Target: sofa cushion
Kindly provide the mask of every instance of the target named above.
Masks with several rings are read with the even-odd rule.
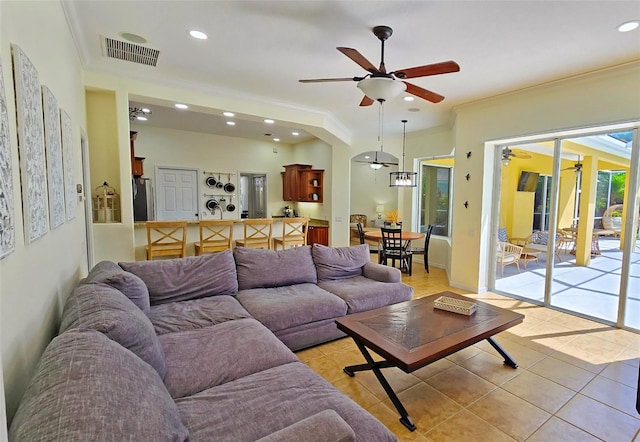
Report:
[[[357,441],[376,442],[393,441],[397,442],[397,438],[378,420],[301,362],[293,362],[256,373],[176,401],[184,422],[190,432],[191,440],[217,441],[222,433],[226,440],[237,442],[252,442],[296,423],[325,410],[334,410],[354,431]]]
[[[189,437],[178,410],[155,370],[128,350],[95,331],[80,331],[74,330],[56,337],[45,350],[11,424],[8,440],[37,442],[42,441],[186,441]]]
[[[319,244],[315,244],[312,250],[313,259],[317,269],[318,281],[331,280],[349,278],[362,275],[362,267],[371,260],[368,245],[365,244],[348,247],[329,247]]]
[[[273,367],[298,360],[294,354],[268,330],[255,319],[247,318],[227,322],[202,329],[161,335],[160,340],[166,356],[167,372],[164,381],[169,392],[173,398],[188,396],[218,385]]]
[[[311,283],[317,283],[316,269],[311,254],[311,248],[307,246],[301,246],[278,251],[241,247],[236,247],[233,252],[237,270],[239,290],[285,286],[296,284]]]
[[[93,267],[86,278],[80,281],[80,284],[91,283],[104,283],[109,285],[120,291],[126,296],[146,314],[148,314],[150,309],[149,293],[145,284],[140,278],[133,274],[125,271],[116,263],[109,261],[102,261]]]
[[[162,378],[166,370],[164,354],[150,319],[124,295],[109,285],[101,283],[86,283],[78,286],[66,301],[61,322],[60,333],[76,327],[81,330],[94,330],[102,333],[112,340],[135,353],[139,357],[153,367]]]
[[[348,279],[322,281],[318,283],[319,287],[339,297],[346,302],[348,309],[348,314],[374,309],[401,302],[411,300],[413,293],[413,287],[407,285],[402,283],[388,283],[376,281],[362,276],[358,276]]]
[[[260,439],[257,442],[351,442],[355,441],[355,434],[349,425],[333,410],[325,410],[321,412],[297,422],[287,427]]]
[[[155,329],[157,335],[202,328],[232,320],[252,317],[233,296],[221,295],[192,300],[162,304],[151,307],[149,317]]]
[[[335,318],[344,316],[347,311],[347,305],[342,299],[327,292],[314,284],[299,284],[290,286],[273,288],[242,290],[237,293],[236,298],[251,315],[273,332],[284,329],[321,320]]]
[[[120,262],[119,264],[123,269],[136,275],[142,279],[148,288],[151,306],[176,301],[181,301],[215,295],[231,295],[236,293],[238,288],[235,264],[231,250],[226,250],[221,252],[183,258],[152,261]]]

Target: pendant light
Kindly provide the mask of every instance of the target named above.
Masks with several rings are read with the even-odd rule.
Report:
[[[405,171],[405,155],[406,133],[406,126],[407,120],[401,120],[403,124],[403,139],[402,162],[402,171],[390,173],[390,187],[416,187],[417,173],[413,172]]]

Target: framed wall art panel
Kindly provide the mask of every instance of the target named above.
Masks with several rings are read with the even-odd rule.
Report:
[[[63,167],[64,171],[65,203],[66,201],[66,218],[68,222],[76,217],[76,188],[73,170],[74,161],[73,154],[73,133],[72,120],[65,110],[60,109],[60,118],[62,134]]]
[[[15,225],[13,195],[13,183],[12,166],[11,149],[9,133],[7,107],[4,83],[4,78],[1,60],[0,63],[0,260],[15,250]]]
[[[44,127],[48,189],[50,226],[52,230],[65,223],[65,191],[63,175],[63,161],[61,139],[61,133],[59,113],[57,105],[57,100],[49,88],[42,86],[42,94],[44,113]]]
[[[16,45],[12,43],[12,48],[16,102],[17,126],[20,163],[20,173],[22,188],[23,210],[25,241],[28,244],[46,234],[49,228],[47,184],[44,139],[43,111],[40,85],[37,70],[23,51]]]

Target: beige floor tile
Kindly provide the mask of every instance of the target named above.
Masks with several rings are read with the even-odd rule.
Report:
[[[459,366],[454,366],[426,380],[426,383],[455,401],[462,406],[466,406],[476,401],[486,394],[498,387],[465,369]]]
[[[626,347],[625,345],[617,344],[590,334],[579,335],[572,341],[570,346],[565,347],[560,350],[561,353],[574,358],[582,362],[581,367],[594,372],[598,373],[604,369],[608,363],[618,361],[618,356]]]
[[[558,417],[580,428],[589,433],[606,441],[631,441],[633,436],[640,426],[640,420],[634,418],[628,415],[599,402],[585,396],[578,394],[557,413]]]
[[[482,350],[479,354],[458,364],[459,365],[486,380],[496,385],[500,385],[520,374],[524,370],[518,369],[514,369],[505,365],[504,364],[504,359],[497,354],[493,355],[483,351]]]
[[[527,439],[527,442],[552,442],[556,441],[569,442],[597,442],[601,440],[568,423],[554,416],[539,428],[531,437]]]
[[[585,385],[593,379],[596,375],[593,373],[568,363],[555,358],[551,355],[528,368],[529,371],[539,375],[565,387],[577,391],[581,390]]]
[[[397,436],[400,442],[427,442],[428,440],[422,433],[419,428],[415,431],[412,432],[399,422],[399,416],[394,407],[390,408],[385,404],[379,403],[367,409],[370,413],[383,423],[386,427]]]
[[[550,413],[554,413],[558,410],[574,396],[576,392],[549,380],[529,371],[526,371],[518,376],[502,385],[502,388],[544,410]]]
[[[408,374],[395,367],[391,368],[382,369],[382,373],[396,394],[397,394],[421,382],[420,379],[412,374]],[[372,371],[362,371],[360,372],[356,372],[354,379],[363,385],[377,397],[381,400],[386,399],[388,396]],[[348,376],[344,372],[343,376]]]
[[[435,442],[455,441],[476,442],[485,442],[489,441],[494,442],[507,442],[514,441],[514,439],[467,410],[462,410],[450,419],[437,426],[426,434],[429,439]]]
[[[636,408],[636,388],[637,384],[632,387],[626,385],[607,378],[602,376],[596,376],[586,387],[582,389],[580,393],[630,415],[634,417],[639,417]]]
[[[413,375],[421,379],[421,380],[425,380],[438,373],[449,368],[454,366],[456,364],[445,358],[434,362],[422,368],[412,372]]]
[[[519,367],[526,368],[532,365],[536,362],[544,358],[548,353],[539,351],[524,345],[519,341],[507,339],[496,340],[500,345],[517,363]],[[488,346],[487,352],[491,354],[499,355],[495,349],[485,340],[485,346]]]
[[[554,322],[562,326],[572,330],[580,332],[583,331],[588,331],[602,329],[608,329],[611,327],[590,320],[567,314],[563,313],[554,318]]]
[[[363,364],[367,362],[362,355],[359,350],[353,350],[349,351],[345,350],[340,351],[332,352],[326,354],[326,357],[332,359],[337,366],[343,368],[352,365]]]
[[[601,376],[608,378],[633,388],[637,388],[638,371],[638,367],[622,362],[614,362],[609,364],[607,368],[600,373]]]
[[[626,347],[632,345],[639,345],[640,339],[640,335],[629,331],[612,327],[607,327],[602,329],[596,329],[591,335],[610,342]]]
[[[320,357],[311,359],[305,362],[305,363],[317,373],[328,381],[331,382],[341,379],[344,376],[348,376],[342,371],[342,367],[338,366],[332,359],[326,356],[322,356]]]
[[[348,396],[364,408],[366,409],[376,404],[381,402],[381,400],[365,387],[354,379],[347,376],[345,378],[339,379],[331,383],[339,390]]]
[[[472,357],[473,357],[482,352],[483,351],[474,346],[470,346],[465,348],[446,357],[450,361],[455,363],[459,363]]]
[[[536,431],[542,424],[548,420],[551,415],[520,398],[508,392],[501,389],[496,389],[478,401],[468,407],[468,410],[515,439],[520,441],[524,440]]]
[[[537,352],[544,355],[548,355],[556,351],[555,349],[531,339],[517,335],[513,334],[509,334],[508,332],[504,332],[500,335],[504,335],[507,340],[515,342],[518,345],[528,348]]]
[[[450,418],[457,413],[462,410],[462,407],[432,387],[421,382],[413,387],[398,394],[398,396],[411,418],[422,434],[438,424]],[[389,399],[382,401],[390,408],[395,409]]]
[[[561,349],[572,342],[576,337],[575,332],[567,328],[549,321],[545,321],[530,327],[522,334],[520,336],[528,339],[536,343],[555,350]]]
[[[313,347],[308,349],[302,350],[295,352],[296,356],[303,362],[307,363],[306,362],[312,359],[323,357],[324,353],[320,349],[320,347]]]

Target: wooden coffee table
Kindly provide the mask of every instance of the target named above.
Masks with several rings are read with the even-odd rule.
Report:
[[[524,315],[477,301],[478,307],[476,312],[471,316],[435,309],[432,303],[441,295],[470,301],[470,299],[450,292],[444,292],[438,294],[369,311],[350,315],[336,320],[337,327],[353,338],[367,362],[363,364],[348,366],[343,369],[352,378],[357,371],[372,370],[401,416],[400,422],[413,432],[416,428],[401,402],[381,372],[380,368],[397,367],[409,373],[485,339],[496,349],[504,359],[504,363],[515,369],[517,364],[491,337],[496,334],[522,322]],[[374,361],[368,349],[383,357],[384,361]]]

